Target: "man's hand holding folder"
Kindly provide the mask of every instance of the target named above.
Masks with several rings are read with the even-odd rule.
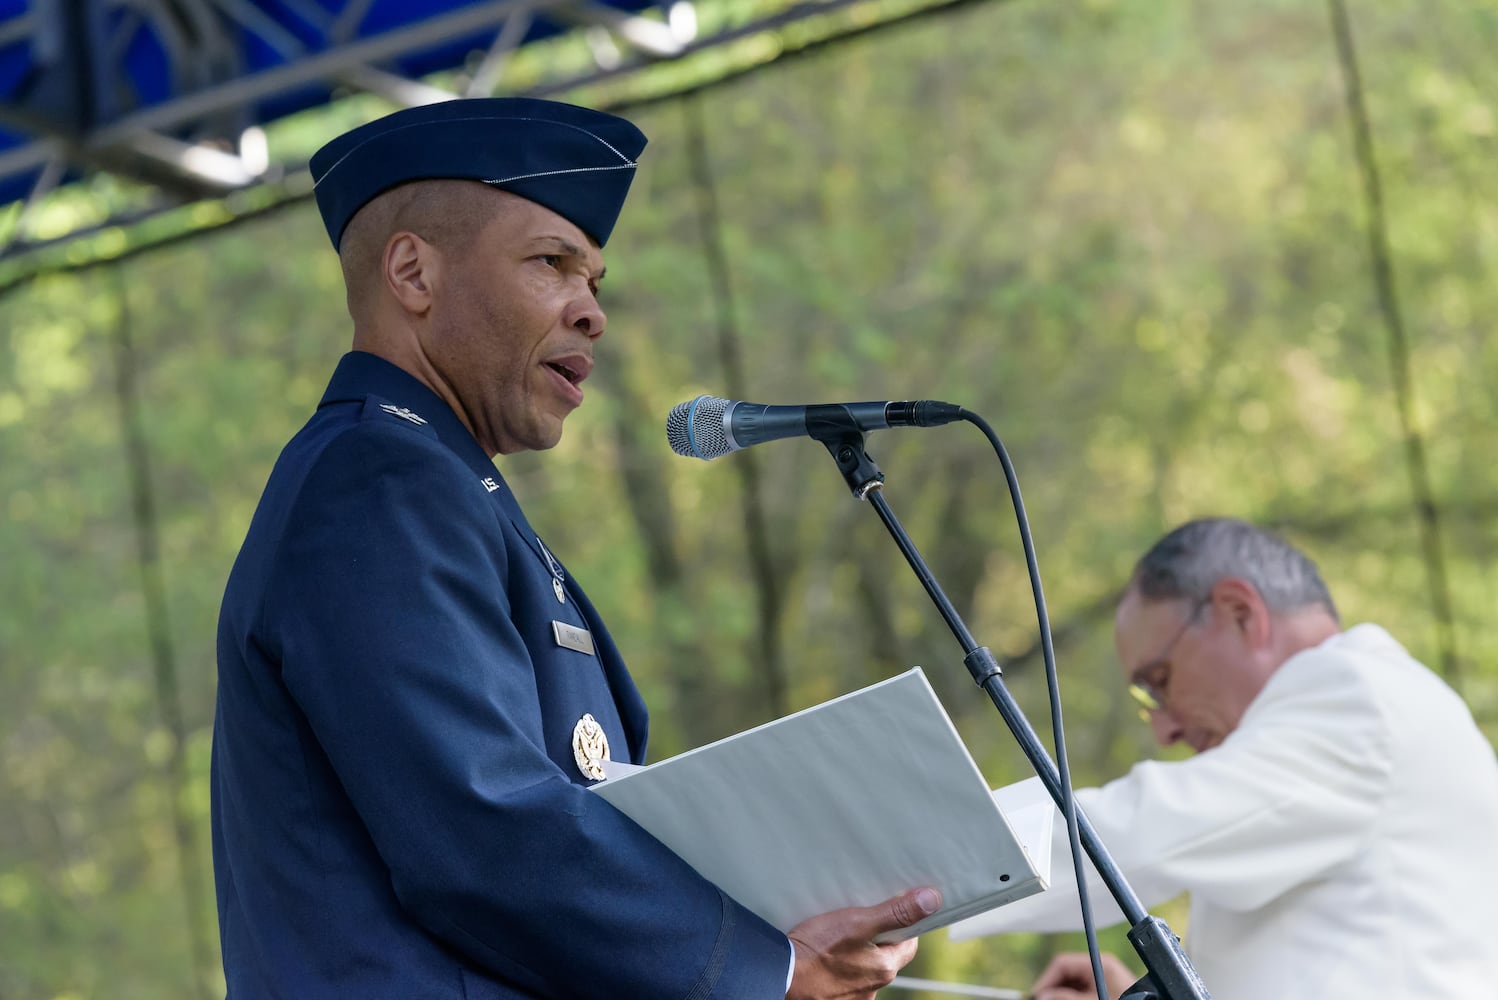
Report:
[[[875,938],[916,923],[939,910],[943,899],[935,888],[925,887],[908,891],[872,906],[843,908],[813,917],[792,928],[788,934],[795,950],[794,976],[786,1000],[871,1000],[879,989],[889,985],[916,952],[917,938],[882,944],[875,943]],[[847,983],[860,984],[849,992]]]

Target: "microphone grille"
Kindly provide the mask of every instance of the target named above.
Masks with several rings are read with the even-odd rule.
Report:
[[[667,424],[668,442],[675,453],[683,456],[711,460],[729,453],[733,449],[728,443],[723,417],[731,401],[716,397],[703,395],[689,401],[678,404],[668,413]]]

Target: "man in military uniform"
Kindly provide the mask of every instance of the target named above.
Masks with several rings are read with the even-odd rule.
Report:
[[[223,957],[230,998],[640,998],[869,997],[914,955],[914,943],[873,945],[880,932],[912,924],[941,905],[935,890],[916,889],[878,905],[814,917],[785,936],[743,908],[588,789],[608,756],[641,762],[648,728],[645,707],[593,605],[531,527],[491,459],[496,455],[555,446],[564,420],[580,403],[606,319],[595,298],[606,244],[646,140],[632,124],[609,115],[544,101],[493,98],[402,111],[333,140],[312,161],[319,207],[343,267],[355,336],[319,407],[277,462],[226,588],[218,637],[219,695],[213,754],[213,839]]]

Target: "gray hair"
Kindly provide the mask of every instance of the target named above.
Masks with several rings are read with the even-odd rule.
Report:
[[[1271,612],[1291,612],[1319,605],[1337,619],[1338,612],[1313,560],[1276,535],[1245,522],[1228,518],[1207,518],[1187,522],[1165,535],[1137,562],[1130,585],[1149,601],[1183,598],[1192,601],[1204,601],[1217,581],[1229,576],[1244,579],[1254,586]]]

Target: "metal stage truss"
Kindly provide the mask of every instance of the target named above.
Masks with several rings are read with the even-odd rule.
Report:
[[[639,0],[0,0],[0,207],[0,260],[8,286],[45,267],[39,258],[88,236],[125,227],[207,200],[224,205],[219,220],[306,194],[305,149],[279,159],[267,141],[265,126],[343,97],[367,92],[398,106],[494,94],[564,95],[593,84],[624,85],[653,66],[719,49],[718,74],[736,71],[726,47],[772,36],[775,55],[786,50],[784,32],[809,21],[800,38],[824,40],[964,0],[820,0],[808,3],[762,0]],[[507,81],[506,66],[521,48],[542,41],[572,46],[561,70]],[[60,194],[84,191],[74,211],[49,213],[41,226],[39,209]]]

